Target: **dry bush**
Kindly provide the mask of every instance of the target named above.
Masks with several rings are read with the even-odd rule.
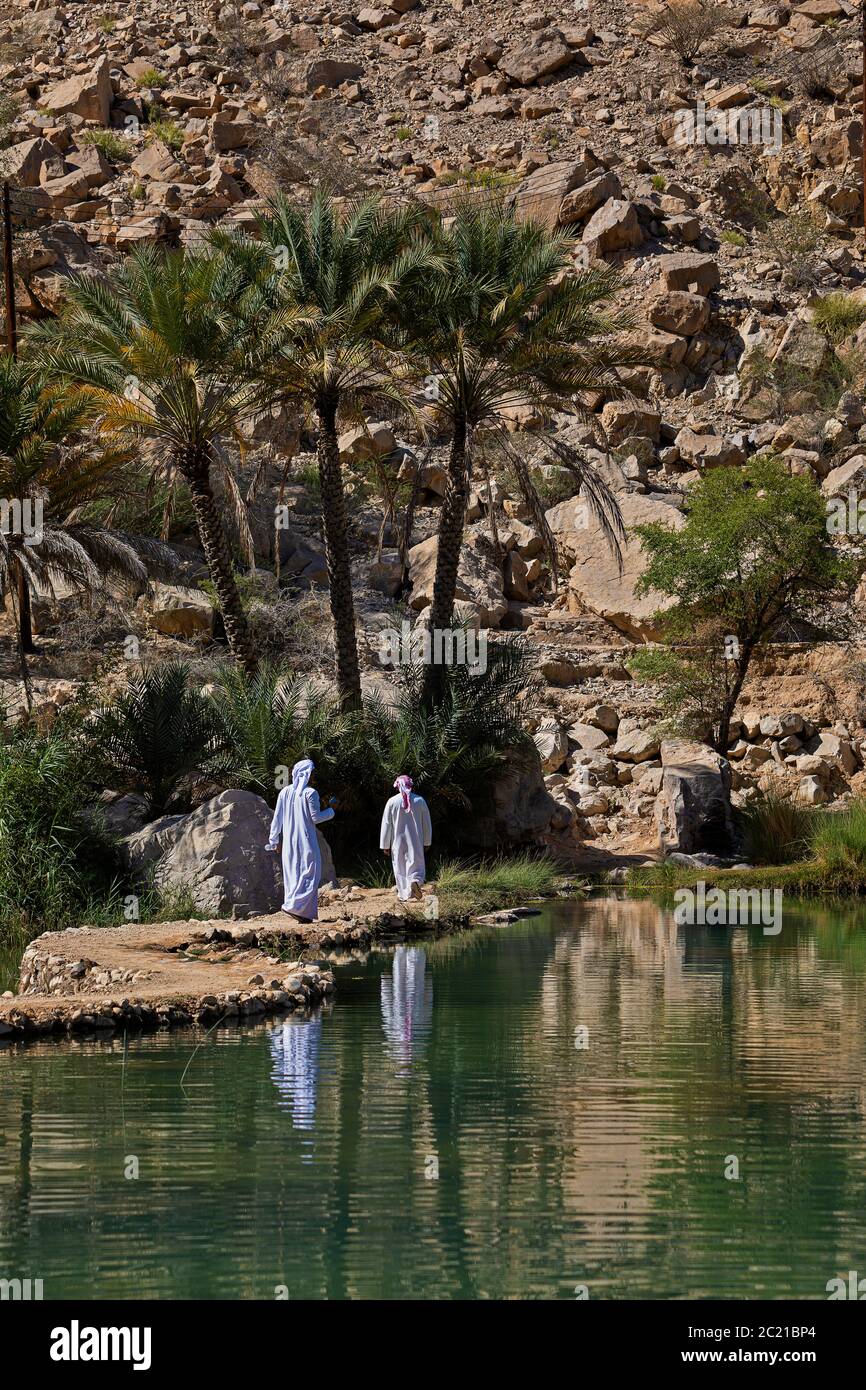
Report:
[[[647,36],[659,34],[667,48],[675,52],[684,66],[691,66],[704,42],[729,24],[728,18],[717,9],[705,5],[699,0],[670,0],[657,15],[650,18],[646,31]]]

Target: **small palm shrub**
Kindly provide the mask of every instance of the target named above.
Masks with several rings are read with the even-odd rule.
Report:
[[[289,768],[302,757],[311,757],[319,766],[338,765],[340,741],[346,734],[347,721],[340,713],[337,701],[289,673],[283,665],[263,662],[251,678],[234,666],[221,672],[212,700],[223,752],[219,761],[219,777],[225,784],[257,792],[273,805],[285,778],[278,775],[279,769]]]
[[[91,750],[92,775],[99,785],[115,790],[134,791],[146,797],[151,815],[158,816],[171,809],[184,810],[189,804],[195,784],[210,775],[223,758],[223,729],[212,703],[189,685],[189,669],[184,663],[170,662],[141,671],[117,700],[96,709],[80,734]]]
[[[368,698],[361,713],[351,719],[346,736],[340,742],[340,764],[322,769],[321,785],[338,793],[341,810],[333,833],[353,846],[369,843],[371,806],[380,808],[392,793],[395,775],[405,771],[412,777],[416,791],[427,799],[434,824],[434,841],[444,849],[459,842],[469,816],[486,810],[490,784],[505,762],[510,749],[526,748],[532,744],[523,726],[524,701],[532,686],[532,663],[520,638],[510,638],[488,646],[486,671],[473,674],[463,665],[441,666],[437,701],[432,705],[424,698],[425,667],[407,666],[396,701],[390,705]]]

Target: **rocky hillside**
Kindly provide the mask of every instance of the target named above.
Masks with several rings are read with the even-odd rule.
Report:
[[[571,231],[575,267],[604,262],[621,268],[621,299],[647,363],[622,373],[633,395],[623,404],[594,400],[595,425],[557,419],[559,438],[595,463],[615,492],[627,528],[654,519],[678,525],[689,488],[706,470],[773,448],[793,472],[813,475],[828,499],[856,494],[866,480],[866,422],[862,400],[866,314],[860,174],[862,131],[859,12],[848,0],[808,0],[802,5],[719,3],[675,27],[663,5],[577,0],[558,12],[527,0],[298,7],[284,1],[167,9],[156,0],[47,6],[34,0],[0,14],[0,133],[14,211],[16,301],[24,320],[54,313],[69,273],[93,273],[140,244],[193,245],[214,225],[252,227],[261,202],[279,188],[302,195],[321,178],[346,195],[369,187],[445,210],[456,196],[508,198],[522,215]],[[650,816],[668,762],[651,687],[635,685],[624,665],[634,645],[653,640],[657,595],[635,596],[644,559],[630,538],[620,568],[528,410],[507,421],[515,443],[544,489],[562,573],[555,577],[502,456],[473,494],[460,586],[460,615],[485,631],[522,630],[537,650],[543,689],[531,715],[550,788],[560,807],[557,842],[639,852],[656,840]],[[744,692],[733,759],[735,795],[776,785],[814,804],[863,790],[865,743],[858,644],[817,644],[797,634],[762,660]],[[340,440],[352,497],[354,568],[368,684],[387,685],[380,634],[421,613],[430,601],[444,449],[401,438],[399,424],[374,420]],[[326,577],[316,521],[312,441],[300,422],[276,413],[249,422],[249,476],[263,464],[265,483],[250,511],[259,566],[247,585],[261,650],[285,653],[313,675],[329,673]],[[183,652],[206,670],[221,655],[219,621],[199,583],[207,573],[181,517],[171,533],[178,565],[171,582],[120,595],[87,613],[73,596],[37,606],[42,653],[31,663],[36,707],[50,709],[69,699],[83,676],[122,683],[126,658]],[[376,459],[395,474],[423,465],[406,590],[393,527],[375,487]],[[2,701],[14,712],[21,698],[10,642],[4,641]],[[271,519],[277,497],[289,507],[289,525],[275,533]],[[499,548],[491,542],[487,506],[496,511]],[[828,296],[843,309],[815,313]]]

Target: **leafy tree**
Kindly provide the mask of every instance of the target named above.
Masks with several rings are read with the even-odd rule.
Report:
[[[320,189],[307,209],[281,198],[272,203],[260,226],[261,241],[216,235],[215,242],[260,296],[262,304],[276,309],[270,336],[272,350],[262,368],[262,380],[274,397],[293,400],[311,413],[318,427],[317,457],[336,653],[337,686],[343,709],[360,708],[361,691],[344,492],[338,444],[338,416],[344,425],[363,422],[369,410],[406,410],[405,375],[391,309],[426,272],[435,269],[436,261],[423,229],[426,215],[421,208],[388,209],[379,198],[369,197],[343,205]]]
[[[472,201],[459,204],[453,220],[437,234],[437,247],[445,268],[442,275],[428,277],[400,301],[405,321],[418,345],[418,356],[429,376],[429,411],[433,421],[450,436],[450,457],[438,531],[438,551],[429,621],[430,630],[448,630],[452,622],[469,484],[476,460],[486,472],[482,444],[483,431],[507,453],[522,493],[545,543],[554,573],[556,569],[555,545],[526,462],[509,444],[502,412],[528,406],[548,417],[553,407],[593,418],[582,400],[586,392],[604,390],[611,399],[624,395],[615,367],[638,359],[637,351],[608,341],[625,326],[625,320],[609,305],[618,283],[615,271],[605,268],[572,274],[569,237],[517,219],[500,202]],[[622,528],[615,501],[598,472],[550,435],[544,441],[583,486],[589,503],[615,545]],[[428,673],[428,694],[441,682],[441,672],[432,666]]]
[[[243,447],[238,426],[261,403],[261,389],[255,380],[255,364],[264,346],[261,320],[244,314],[243,290],[231,265],[222,257],[191,252],[171,253],[145,247],[113,270],[108,278],[79,277],[68,283],[67,301],[57,320],[38,325],[29,334],[29,348],[44,365],[77,385],[96,411],[103,432],[128,443],[151,439],[187,485],[203,551],[218,598],[232,655],[249,670],[256,662],[236,584],[232,555],[214,491],[215,478],[244,535],[244,508],[224,445],[230,440]]]
[[[723,757],[727,755],[733,713],[754,656],[763,644],[804,623],[829,633],[834,624],[831,605],[844,599],[854,581],[854,566],[835,551],[828,534],[824,500],[810,477],[789,475],[781,462],[770,455],[752,459],[745,467],[710,470],[690,491],[685,526],[678,531],[656,522],[634,528],[648,559],[638,591],[655,591],[673,600],[672,606],[657,615],[666,647],[638,652],[629,664],[636,676],[661,682],[668,711],[680,707],[680,724],[701,734]]]

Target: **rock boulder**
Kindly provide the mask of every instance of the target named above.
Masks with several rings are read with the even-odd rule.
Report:
[[[187,815],[162,817],[122,841],[122,848],[130,869],[142,882],[151,879],[161,891],[189,889],[197,910],[209,916],[242,918],[278,911],[282,897],[279,856],[265,851],[273,812],[264,799],[249,791],[227,790]],[[330,850],[321,833],[317,832],[322,853],[322,886],[336,882]]]

